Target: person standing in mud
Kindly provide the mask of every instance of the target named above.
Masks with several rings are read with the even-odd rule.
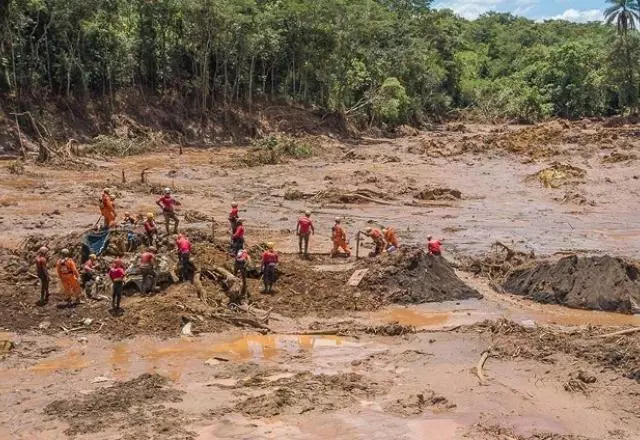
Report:
[[[368,256],[373,257],[381,254],[384,250],[385,246],[385,242],[382,234],[379,229],[375,228],[368,227],[364,234],[372,239],[375,247],[373,251]]]
[[[157,225],[154,218],[154,213],[150,212],[146,214],[146,219],[143,226],[144,226],[148,246],[155,246],[156,244],[158,234]]]
[[[232,201],[231,206],[232,207],[228,217],[230,225],[231,235],[235,234],[237,226],[237,222],[239,219],[239,211],[237,202],[233,202]]]
[[[313,223],[311,219],[311,212],[307,210],[303,216],[299,218],[296,229],[296,233],[299,238],[299,254],[303,255],[306,259],[308,256],[309,236],[315,233]]]
[[[231,244],[231,254],[235,256],[240,250],[244,248],[244,234],[245,236],[244,220],[240,217],[236,222],[236,232],[232,235]]]
[[[190,269],[191,264],[190,259],[190,254],[192,246],[188,238],[185,234],[179,234],[176,240],[176,244],[178,252],[179,262],[182,281],[184,282],[192,279],[192,272]]]
[[[90,299],[94,299],[93,298],[91,291],[96,279],[96,268],[97,256],[94,254],[90,254],[89,257],[83,266],[82,281],[82,285],[84,289],[86,297]]]
[[[241,292],[242,298],[248,298],[248,293],[246,275],[248,263],[251,261],[250,257],[247,251],[242,249],[238,251],[235,257],[234,266],[234,276],[240,274],[242,284],[241,288]]]
[[[61,252],[61,257],[57,262],[56,266],[58,275],[62,285],[66,301],[71,304],[71,303],[78,304],[80,301],[81,288],[78,280],[80,276],[75,263],[71,257],[68,249],[63,249]]]
[[[37,275],[40,281],[41,286],[40,293],[40,299],[37,305],[44,305],[48,303],[49,295],[49,289],[50,277],[48,269],[48,249],[44,246],[39,249],[35,260],[36,270]]]
[[[157,250],[154,246],[150,246],[140,257],[140,271],[142,275],[142,294],[145,295],[149,293],[153,293],[155,291],[156,277],[155,267]]]
[[[125,274],[126,272],[124,267],[120,264],[113,264],[110,268],[108,273],[110,278],[112,282],[112,308],[113,312],[117,312],[121,311],[120,305],[122,294]]]
[[[347,240],[346,233],[344,229],[341,224],[341,219],[338,217],[336,217],[334,226],[332,228],[332,238],[333,246],[331,254],[332,258],[340,255],[340,248],[345,252],[346,257],[350,257],[351,253]]]
[[[100,200],[100,211],[102,216],[104,220],[104,229],[108,229],[114,225],[116,218],[116,214],[113,200],[114,199],[110,192],[110,188],[104,188],[103,193]]]
[[[177,206],[181,206],[181,203],[175,200],[172,195],[170,188],[165,188],[163,197],[162,197],[155,202],[162,210],[164,216],[166,232],[167,236],[171,235],[170,234],[170,225],[172,220],[174,224],[173,233],[176,234],[178,233],[179,220],[177,216],[175,211]]]
[[[267,250],[263,254],[261,260],[264,287],[262,293],[269,294],[267,293],[272,293],[273,286],[276,281],[276,275],[277,265],[279,261],[279,257],[277,253],[274,249],[274,244],[270,242],[267,245]]]

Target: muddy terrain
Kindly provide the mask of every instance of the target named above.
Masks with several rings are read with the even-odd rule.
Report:
[[[98,151],[49,165],[2,162],[0,170],[0,394],[0,439],[43,439],[339,439],[630,440],[640,438],[640,326],[638,284],[640,187],[638,127],[599,121],[553,122],[530,127],[457,125],[395,139],[340,140],[327,136],[274,138],[268,146],[197,148],[166,145],[156,152],[115,158]],[[161,237],[158,251],[167,264],[165,277],[157,293],[143,297],[133,289],[127,290],[121,315],[109,313],[109,284],[98,290],[99,298],[69,308],[60,301],[57,277],[53,277],[51,302],[41,307],[33,260],[39,246],[51,248],[50,271],[61,248],[68,248],[79,262],[82,236],[99,221],[97,201],[105,185],[115,191],[117,214],[156,212],[155,199],[169,185],[181,203],[180,226],[192,239],[195,283],[175,283],[175,249],[171,237]],[[238,200],[247,231],[246,246],[252,258],[248,274],[249,303],[241,301],[230,255],[227,216],[231,200]],[[260,294],[261,278],[257,260],[270,240],[280,253],[279,276],[273,295]],[[370,227],[394,227],[401,244],[399,251],[370,259],[371,241],[356,233]],[[308,259],[298,255],[295,221],[309,208],[315,225]],[[352,257],[330,258],[333,218],[340,217],[350,240]],[[103,271],[124,247],[124,233],[116,230],[99,262]],[[443,240],[443,257],[426,254],[427,235]]]

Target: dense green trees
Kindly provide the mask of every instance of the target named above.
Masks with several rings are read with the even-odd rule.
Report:
[[[157,95],[184,103],[190,110],[202,112],[233,105],[251,106],[258,102],[274,101],[306,104],[346,114],[364,124],[416,123],[443,118],[461,108],[490,119],[510,118],[534,122],[549,116],[574,117],[610,114],[638,107],[638,63],[640,48],[634,27],[639,12],[637,1],[613,0],[605,15],[609,24],[575,24],[557,21],[535,22],[507,14],[489,13],[472,22],[459,18],[449,11],[433,11],[427,0],[0,0],[0,95],[17,104],[38,103],[49,99],[112,103],[123,93]]]

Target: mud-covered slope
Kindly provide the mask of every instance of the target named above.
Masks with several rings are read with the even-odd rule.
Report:
[[[622,259],[608,256],[588,257],[569,256],[556,262],[545,261],[533,266],[514,270],[507,278],[503,286],[507,292],[527,296],[542,303],[555,303],[577,308],[623,312],[627,313],[640,312],[640,268]]]
[[[367,261],[367,266],[369,270],[363,279],[360,286],[383,294],[390,301],[403,304],[448,301],[482,297],[482,295],[459,279],[450,265],[444,258],[427,255],[422,249],[408,248],[403,248],[393,254],[383,255],[373,262]]]

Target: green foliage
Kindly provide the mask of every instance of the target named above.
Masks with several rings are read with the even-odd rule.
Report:
[[[639,1],[611,0],[604,16],[610,25],[598,23],[578,24],[554,20],[541,23],[501,13],[488,13],[473,21],[465,20],[446,10],[432,10],[429,1],[381,0],[0,0],[0,93],[18,100],[18,104],[38,102],[58,96],[70,101],[112,102],[119,92],[164,95],[182,100],[189,108],[203,113],[232,105],[252,106],[256,101],[299,103],[346,114],[363,123],[401,124],[443,119],[455,109],[470,109],[489,119],[511,118],[531,122],[552,116],[577,117],[618,112],[638,106],[638,55],[636,31],[640,10]]]
[[[162,133],[152,132],[143,137],[133,138],[105,135],[99,135],[94,138],[92,143],[78,153],[82,155],[94,155],[110,157],[115,156],[125,157],[140,154],[154,150],[167,143]]]
[[[254,141],[251,149],[246,153],[242,159],[243,163],[248,166],[271,165],[279,164],[284,162],[289,158],[304,158],[311,157],[314,153],[314,146],[312,142],[307,139],[301,139],[285,135],[271,135]]]

